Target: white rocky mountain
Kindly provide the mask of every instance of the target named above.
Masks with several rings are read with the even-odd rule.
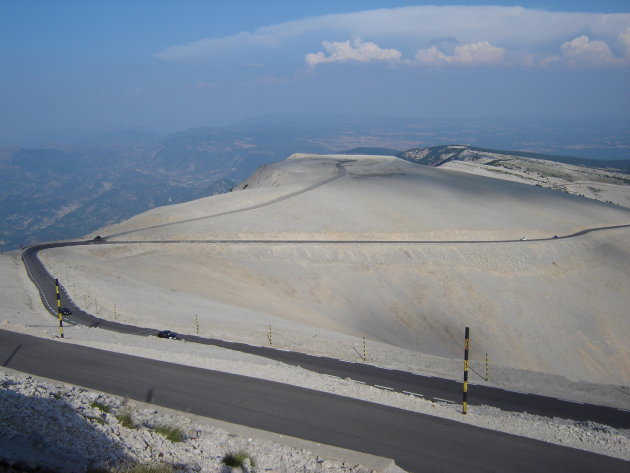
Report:
[[[150,211],[99,232],[110,240],[136,243],[57,249],[45,252],[50,260],[64,261],[77,285],[75,298],[80,302],[82,287],[99,300],[111,300],[123,321],[190,331],[195,318],[224,336],[243,340],[272,326],[282,333],[305,337],[354,336],[428,354],[459,359],[464,326],[472,327],[476,357],[487,353],[499,365],[563,375],[571,379],[620,384],[630,382],[627,366],[630,327],[627,315],[630,285],[628,228],[611,228],[569,238],[558,238],[588,229],[630,224],[630,209],[539,187],[444,169],[417,165],[387,156],[295,155],[284,161],[262,168],[230,193]],[[202,240],[223,240],[215,243],[198,243]],[[156,241],[181,241],[166,245]]]

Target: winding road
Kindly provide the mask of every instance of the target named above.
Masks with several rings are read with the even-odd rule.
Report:
[[[267,430],[383,456],[395,458],[398,465],[410,471],[529,471],[534,461],[537,471],[627,471],[627,462],[478,428],[446,420],[285,385],[259,380],[43,340],[0,330],[0,354],[6,366],[28,372],[203,415]],[[446,402],[459,402],[461,395],[460,382],[299,353],[187,335],[185,339],[190,342],[214,345],[266,357],[329,375],[348,378],[385,389]],[[387,245],[527,243],[520,240],[483,241],[432,241],[256,240],[113,241],[109,239],[140,231],[179,224],[251,210],[276,203],[322,186],[348,174],[343,164],[351,160],[338,162],[333,176],[312,186],[250,207],[113,234],[97,241],[66,242],[32,246],[23,251],[22,258],[29,276],[38,288],[44,306],[56,317],[56,298],[53,278],[37,256],[38,252],[50,248],[81,245],[190,244],[304,245],[308,244]],[[483,386],[469,387],[469,405],[487,404],[506,410],[586,421],[594,421],[617,427],[630,428],[630,411],[563,400]],[[74,303],[62,287],[62,298],[73,314],[64,318],[65,322],[143,336],[156,335],[157,329],[123,324],[99,318],[84,311]],[[528,241],[551,241],[578,237],[590,233],[630,227],[628,224],[587,229],[571,234]]]
[[[598,471],[627,473],[628,463],[618,459],[480,428],[444,419],[288,385],[226,373],[168,363],[47,340],[0,330],[0,359],[3,365],[21,371],[196,414],[308,440],[395,459],[397,465],[411,473],[443,472],[447,473],[476,472],[549,473],[564,471],[583,473]]]

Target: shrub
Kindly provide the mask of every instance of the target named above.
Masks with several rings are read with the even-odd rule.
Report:
[[[99,410],[102,412],[107,413],[111,412],[110,411],[110,407],[97,401],[94,401],[90,403],[90,406]]]
[[[227,466],[235,468],[243,468],[245,460],[249,459],[251,465],[255,467],[255,462],[247,453],[243,452],[236,453],[228,453],[223,457],[222,462]]]
[[[174,426],[156,426],[153,430],[158,433],[163,435],[170,441],[175,443],[180,442],[184,442],[185,436],[182,430]]]
[[[122,426],[131,429],[135,428],[135,424],[133,421],[131,414],[128,412],[125,412],[118,414],[115,416],[116,418]]]

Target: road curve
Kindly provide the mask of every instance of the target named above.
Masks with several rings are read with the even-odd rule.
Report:
[[[47,340],[0,330],[0,359],[4,366],[21,371],[196,414],[283,434],[395,459],[400,467],[412,473],[441,472],[449,473],[472,472],[555,473],[562,470],[576,473],[602,471],[612,473],[628,471],[628,463],[622,460],[475,427],[452,421],[293,386],[230,374],[158,361]]]
[[[345,159],[338,161],[335,165],[335,172],[333,176],[327,179],[323,180],[305,188],[270,200],[262,203],[232,210],[198,217],[144,227],[139,228],[132,230],[107,235],[105,239],[116,237],[145,230],[149,230],[187,223],[213,218],[244,212],[261,208],[281,202],[313,190],[330,183],[340,178],[344,177],[349,173],[343,165],[344,164],[356,161],[352,159]]]
[[[255,209],[280,202],[320,187],[347,175],[345,164],[354,161],[350,159],[337,161],[334,175],[310,186],[263,203],[226,212],[142,228],[110,235],[98,241],[54,243],[29,247],[21,255],[29,276],[39,290],[43,304],[51,314],[56,315],[56,297],[53,279],[37,256],[39,250],[51,248],[77,245],[132,244],[186,244],[323,245],[327,244],[360,245],[489,244],[527,244],[531,242],[552,241],[579,237],[589,233],[630,227],[630,224],[583,229],[572,234],[527,240],[486,240],[464,241],[386,240],[357,241],[341,240],[228,240],[108,241],[109,238],[139,231],[206,219]],[[347,377],[369,384],[441,401],[458,402],[461,394],[461,386],[455,381],[411,374],[406,372],[382,369],[366,365],[353,364],[329,358],[312,356],[295,352],[287,352],[266,347],[256,347],[245,344],[192,336],[185,336],[186,340],[198,343],[215,345],[267,357],[322,373],[342,377]],[[630,428],[630,412],[602,406],[578,404],[547,397],[515,392],[490,387],[472,386],[468,401],[472,405],[485,404],[517,412],[527,412],[551,417],[555,416],[577,420],[594,421],[617,427]],[[102,328],[116,332],[147,336],[156,334],[158,329],[128,325],[99,318],[82,310],[69,296],[62,285],[60,290],[64,305],[72,310],[72,315],[64,317],[65,322]]]
[[[456,381],[420,375],[328,358],[226,341],[189,335],[184,335],[187,341],[218,346],[266,357],[321,373],[346,378],[412,395],[420,396],[429,399],[457,403],[461,397],[461,384]],[[524,412],[550,417],[558,417],[582,421],[593,421],[621,428],[630,428],[630,412],[610,407],[579,403],[543,396],[484,386],[471,385],[469,392],[469,405],[491,405],[507,411]],[[30,277],[39,289],[43,304],[56,317],[56,297],[53,278],[47,271],[37,256],[39,250],[60,246],[148,243],[144,242],[100,242],[89,241],[41,245],[28,248],[21,255]],[[147,336],[157,334],[158,329],[128,325],[99,318],[84,311],[74,303],[61,285],[60,291],[65,305],[72,309],[73,315],[64,317],[65,322],[102,328],[116,332]],[[573,238],[595,231],[602,231],[612,228],[624,228],[630,225],[603,227],[585,230],[558,238]],[[266,240],[268,244],[298,243]],[[262,241],[246,241],[247,244],[262,243]],[[221,242],[246,243],[238,240]],[[199,243],[216,243],[213,241],[199,241]],[[312,243],[322,244],[330,242],[317,241]],[[515,241],[511,243],[523,244],[528,242]]]

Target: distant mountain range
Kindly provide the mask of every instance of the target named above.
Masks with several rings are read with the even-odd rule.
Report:
[[[451,161],[484,161],[488,159],[515,158],[525,158],[541,160],[593,168],[605,168],[617,170],[624,173],[630,173],[630,160],[619,159],[615,160],[607,159],[593,159],[517,151],[496,150],[464,145],[445,145],[422,148],[415,148],[394,154],[402,159],[419,164],[438,167]]]
[[[281,160],[295,152],[322,153],[338,152],[340,145],[366,139],[363,135],[337,124],[310,130],[306,126],[285,124],[281,127],[269,125],[263,121],[227,128],[198,128],[164,136],[156,134],[126,130],[88,136],[69,145],[50,145],[35,149],[16,147],[0,148],[0,171],[3,177],[0,187],[0,248],[4,251],[38,242],[76,238],[106,225],[114,223],[155,207],[183,202],[228,191],[263,164]],[[473,147],[452,145],[410,149],[404,152],[388,147],[360,147],[340,152],[350,154],[379,154],[394,155],[419,164],[435,166],[456,160],[472,160],[489,154],[517,156],[576,164],[583,166],[608,167],[630,173],[630,160],[604,161],[516,152],[506,152]],[[408,143],[412,135],[406,128],[395,141],[390,131],[374,128],[369,131],[371,141]]]
[[[38,242],[76,238],[106,225],[120,221],[155,207],[184,202],[227,191],[263,164],[284,159],[297,149],[309,152],[325,152],[325,147],[312,143],[287,129],[273,131],[262,128],[250,127],[242,130],[213,128],[192,129],[161,138],[157,135],[127,131],[90,136],[69,145],[51,145],[36,149],[13,147],[0,148],[0,172],[3,178],[0,188],[0,249],[4,251]]]

